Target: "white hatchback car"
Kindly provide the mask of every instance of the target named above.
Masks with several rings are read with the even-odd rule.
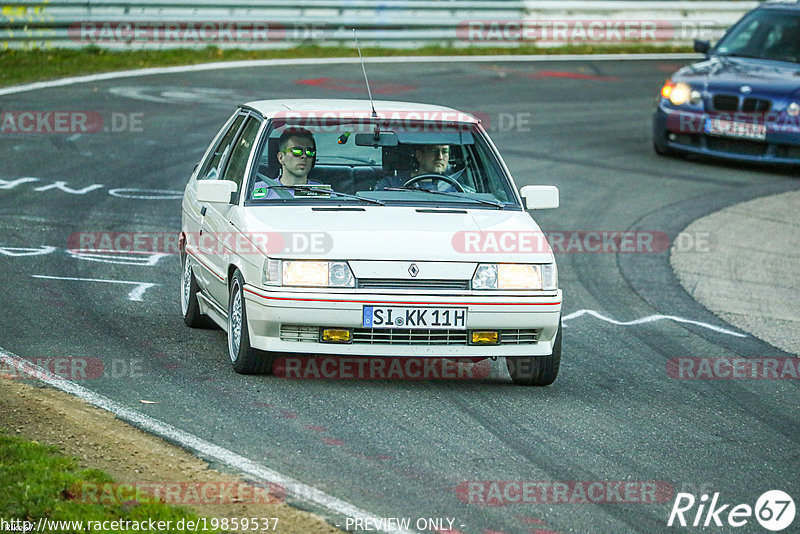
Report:
[[[393,357],[487,358],[504,357],[514,383],[545,385],[554,382],[560,366],[562,297],[552,250],[526,209],[558,208],[558,190],[552,186],[524,186],[519,193],[504,162],[477,118],[445,107],[403,102],[347,100],[267,100],[241,105],[221,129],[190,177],[182,202],[181,256],[182,260],[181,306],[187,326],[215,323],[228,332],[229,357],[236,372],[269,373],[277,357],[287,354]]]

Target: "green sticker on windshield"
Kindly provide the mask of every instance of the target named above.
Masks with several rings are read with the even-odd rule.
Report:
[[[254,190],[252,194],[252,198],[256,199],[265,197],[268,193],[268,189],[266,188],[261,187],[254,189]]]

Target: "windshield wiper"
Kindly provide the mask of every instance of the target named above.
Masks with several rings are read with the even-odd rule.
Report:
[[[485,199],[481,199],[461,196],[459,193],[452,193],[443,191],[423,189],[422,188],[400,187],[385,187],[383,191],[404,191],[423,192],[431,194],[440,195],[457,198],[461,200],[467,200],[493,206],[499,209],[505,209],[505,204],[499,201],[493,201]]]
[[[286,185],[271,185],[264,188],[269,189],[288,189],[299,190],[307,192],[312,192],[316,194],[311,196],[321,196],[331,194],[343,197],[384,206],[386,202],[376,199],[372,199],[349,194],[330,189],[315,187],[307,185],[296,185],[292,186]]]

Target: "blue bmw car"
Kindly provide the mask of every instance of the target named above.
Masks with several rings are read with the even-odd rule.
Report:
[[[706,54],[706,59],[680,69],[662,87],[653,121],[653,143],[655,151],[660,155],[698,154],[740,161],[781,164],[800,164],[800,3],[764,3],[749,12],[730,29],[713,48],[708,41],[695,40],[695,51]]]

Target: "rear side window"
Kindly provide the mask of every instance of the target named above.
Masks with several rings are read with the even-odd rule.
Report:
[[[230,126],[221,140],[209,158],[198,176],[199,179],[219,179],[221,167],[225,162],[230,152],[233,141],[240,128],[245,116],[240,114]]]

